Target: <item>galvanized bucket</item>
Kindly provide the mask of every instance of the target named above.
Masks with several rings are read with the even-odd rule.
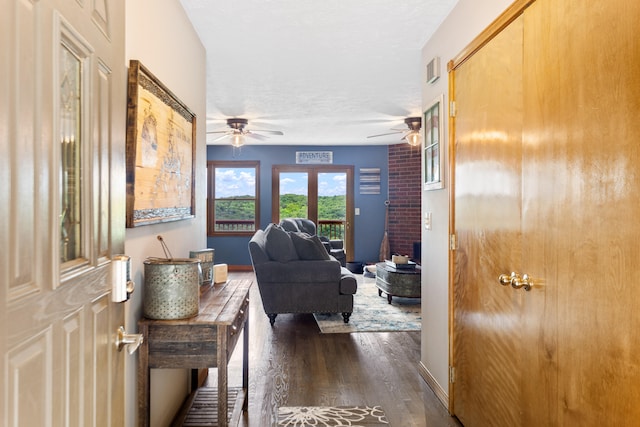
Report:
[[[199,289],[201,277],[200,260],[188,258],[181,259],[149,258],[144,261],[145,282],[143,300],[143,313],[146,318],[164,320],[188,318],[197,315],[199,311]]]

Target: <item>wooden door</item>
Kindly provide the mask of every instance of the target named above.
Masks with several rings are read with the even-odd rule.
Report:
[[[525,371],[520,355],[526,348],[520,333],[522,323],[521,310],[526,296],[524,291],[499,284],[498,276],[516,271],[521,264],[522,83],[522,18],[519,18],[453,72],[455,112],[453,120],[455,129],[454,166],[454,231],[457,237],[458,246],[454,253],[455,273],[454,277],[453,362],[456,377],[453,386],[453,411],[465,426],[518,426],[520,418],[520,385]]]
[[[525,51],[525,107],[523,185],[523,221],[526,226],[523,270],[541,279],[538,294],[557,292],[557,316],[543,313],[545,326],[539,337],[540,357],[529,369],[544,373],[550,386],[536,390],[530,388],[524,399],[527,415],[545,410],[556,414],[557,426],[636,426],[640,419],[640,350],[638,305],[640,290],[636,279],[640,272],[640,230],[637,219],[640,215],[640,181],[638,169],[640,161],[640,43],[637,33],[640,3],[621,0],[602,1],[588,0],[578,2],[539,0],[526,12]],[[557,389],[555,406],[539,407],[539,395]]]
[[[453,90],[457,108],[455,120],[455,227],[461,247],[455,254],[454,297],[454,411],[466,426],[480,425],[565,426],[636,425],[640,415],[640,341],[636,337],[640,324],[636,303],[640,298],[640,290],[633,279],[639,274],[640,230],[633,220],[640,214],[640,182],[637,171],[640,155],[636,136],[640,133],[640,45],[635,34],[640,4],[616,0],[604,3],[594,0],[580,2],[537,0],[493,40],[455,67]],[[511,301],[482,287],[485,270],[508,268],[505,259],[530,276],[533,286],[530,292],[517,291]],[[521,75],[521,152],[504,155],[496,142],[514,130],[509,110],[492,116],[492,102],[501,106],[516,89],[517,75]],[[513,188],[502,187],[503,191],[486,191],[484,181],[502,171],[513,171]],[[522,52],[516,55],[507,45],[498,50],[496,42],[516,26],[521,34]],[[520,198],[519,236],[498,230],[509,230],[511,222],[500,216],[517,210],[511,206]],[[515,57],[518,64],[504,64],[505,75],[496,80],[494,65]],[[507,253],[491,250],[489,239]],[[490,322],[498,316],[503,323]],[[595,63],[607,69],[600,72]],[[484,183],[473,183],[472,176]]]
[[[115,329],[124,323],[124,306],[111,301],[111,258],[124,250],[124,155],[126,92],[126,71],[124,67],[124,1],[10,0],[3,3],[0,21],[0,86],[0,181],[0,246],[4,249],[0,261],[0,309],[2,369],[0,376],[0,425],[12,426],[124,426],[124,355],[114,348]]]

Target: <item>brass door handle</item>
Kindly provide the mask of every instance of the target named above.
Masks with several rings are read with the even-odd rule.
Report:
[[[512,280],[511,285],[514,289],[518,289],[522,288],[526,291],[530,291],[533,284],[533,283],[528,274],[523,274],[522,278],[520,276],[516,274],[516,275]]]
[[[516,274],[517,273],[513,272],[510,275],[506,274],[501,274],[499,277],[499,283],[504,286],[506,286],[512,284],[513,279]]]
[[[526,273],[521,277],[517,272],[513,272],[509,275],[505,274],[501,274],[498,279],[500,284],[504,286],[511,285],[514,289],[518,289],[522,288],[526,291],[530,291],[533,283],[530,277]]]

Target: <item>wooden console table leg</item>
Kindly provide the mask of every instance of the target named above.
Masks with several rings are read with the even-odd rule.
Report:
[[[218,427],[228,427],[228,377],[227,364],[228,360],[227,347],[227,326],[218,326],[218,339],[217,358],[218,364],[217,368],[218,372]]]
[[[243,377],[242,386],[245,392],[245,396],[242,409],[246,412],[248,408],[249,392],[248,394],[249,384],[249,362],[248,358],[249,352],[249,313],[247,313],[247,317],[243,329],[243,366],[242,373]]]
[[[145,325],[139,325],[139,333],[143,335],[144,339],[138,351],[138,372],[137,377],[138,399],[138,418],[140,427],[149,427],[150,421],[150,375],[148,363],[149,359],[148,332],[148,327]]]

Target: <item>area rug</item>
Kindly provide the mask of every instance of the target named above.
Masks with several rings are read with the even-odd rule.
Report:
[[[348,323],[344,324],[341,313],[329,314],[314,314],[315,319],[322,333],[386,332],[401,331],[421,331],[421,300],[417,298],[407,298],[393,297],[392,303],[388,304],[386,294],[378,295],[378,289],[375,285],[375,278],[364,277],[360,274],[356,276],[358,280],[358,288],[354,298],[354,310]]]
[[[309,426],[318,427],[341,427],[345,426],[354,427],[367,427],[380,426],[389,427],[389,423],[383,410],[380,406],[354,406],[348,407],[346,406],[334,407],[308,406],[306,407],[282,407],[278,408],[278,420],[277,427],[305,427]]]

